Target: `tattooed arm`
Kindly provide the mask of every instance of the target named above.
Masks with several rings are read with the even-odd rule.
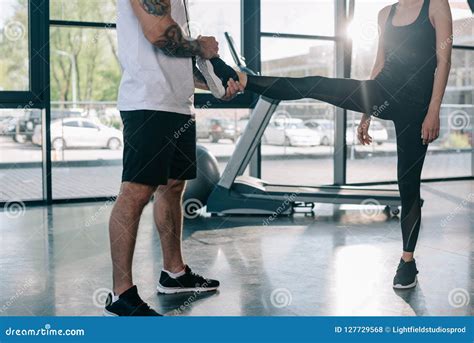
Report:
[[[178,24],[173,19],[171,15],[171,0],[130,0],[133,9],[142,27],[145,37],[154,45],[160,49],[167,55],[175,57],[185,57],[200,56],[204,58],[212,58],[218,56],[218,44],[214,37],[200,37],[194,39],[186,35]]]

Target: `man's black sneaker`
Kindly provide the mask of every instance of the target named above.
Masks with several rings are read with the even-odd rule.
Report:
[[[231,79],[235,81],[239,81],[239,77],[235,70],[219,58],[214,58],[209,60],[198,57],[196,59],[196,63],[198,67],[205,79],[210,91],[212,92],[213,96],[219,99],[223,97],[226,93],[227,86],[227,82]]]
[[[106,301],[106,305],[103,314],[105,316],[162,316],[152,309],[140,298],[138,294],[137,287],[133,286],[125,292],[119,296],[118,300],[113,301],[113,296],[110,292]]]
[[[185,267],[185,274],[177,278],[173,278],[166,272],[162,270],[160,278],[157,288],[158,293],[165,294],[170,294],[190,292],[205,292],[217,290],[220,284],[218,280],[207,279],[199,275],[192,272],[188,266]]]
[[[416,267],[416,263],[415,260],[410,261],[406,262],[402,259],[401,259],[395,276],[393,282],[393,288],[398,289],[406,289],[415,287],[417,284],[417,277],[418,271]]]

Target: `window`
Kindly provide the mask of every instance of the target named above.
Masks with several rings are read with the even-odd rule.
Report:
[[[298,185],[303,184],[312,185],[333,183],[333,150],[334,126],[327,126],[322,130],[315,129],[314,124],[334,123],[334,107],[328,104],[308,99],[280,103],[273,117],[262,138],[262,178],[269,182]],[[334,76],[335,44],[327,41],[278,38],[262,38],[262,75],[300,77],[313,75]],[[305,170],[313,170],[313,173],[306,173],[302,176]]]
[[[99,129],[97,128],[99,127],[94,124],[90,122],[84,121],[82,123],[82,127],[86,128],[97,129]]]
[[[334,36],[334,20],[335,16],[333,0],[294,0],[290,1],[280,0],[261,0],[262,20],[262,31],[267,32],[276,33],[275,37],[278,37],[278,33],[329,36]]]
[[[474,46],[474,25],[473,20],[472,13],[466,0],[450,0],[449,2],[453,18],[453,42],[455,45]]]
[[[122,152],[122,123],[116,107],[116,98],[121,75],[116,43],[116,31],[107,27],[101,28],[65,27],[59,26],[50,29],[51,51],[51,96],[53,112],[57,118],[85,118],[86,120],[68,121],[62,126],[51,130],[53,170],[52,171],[53,195],[55,199],[94,197],[105,197],[116,194],[121,178]],[[98,130],[96,123],[102,123],[108,130]]]
[[[24,0],[1,0],[0,23],[0,91],[26,91],[30,89],[29,76],[29,45],[28,40],[29,34],[28,17],[29,19],[28,5],[28,1]]]
[[[69,122],[65,122],[63,125],[63,126],[68,127],[80,127],[80,126],[79,122],[75,121],[71,121]]]
[[[193,38],[200,35],[215,36],[220,43],[220,55],[223,60],[233,65],[234,63],[226,43],[224,33],[229,32],[235,40],[236,48],[240,52],[241,40],[240,0],[188,0],[190,24],[189,25]]]
[[[72,21],[89,22],[110,23],[116,22],[116,4],[117,0],[50,0],[50,15],[51,19],[56,20]]]
[[[0,202],[22,201],[29,200],[43,200],[42,176],[41,124],[41,111],[25,108],[15,108],[13,109],[0,109],[0,178],[2,181],[2,187],[0,191]]]

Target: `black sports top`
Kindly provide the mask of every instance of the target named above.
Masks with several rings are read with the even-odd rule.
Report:
[[[396,9],[397,4],[392,5],[385,27],[384,38],[384,48],[385,61],[383,69],[375,79],[387,84],[387,88],[394,91],[399,91],[403,94],[408,94],[410,98],[416,97],[425,104],[431,97],[435,70],[437,65],[436,50],[436,32],[429,18],[429,10],[430,0],[424,0],[421,10],[416,20],[412,24],[401,26],[393,26],[393,19]]]

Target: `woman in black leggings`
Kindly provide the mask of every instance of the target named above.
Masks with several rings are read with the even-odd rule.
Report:
[[[305,98],[311,98],[326,102],[345,109],[364,113],[358,132],[359,140],[364,144],[371,144],[371,138],[368,133],[371,116],[393,121],[396,129],[398,162],[398,182],[402,205],[401,224],[403,240],[403,254],[393,284],[394,288],[408,288],[416,286],[418,273],[413,255],[417,240],[421,223],[420,184],[422,168],[428,144],[439,136],[439,112],[449,73],[452,37],[452,23],[448,0],[431,1],[427,0],[401,0],[396,4],[382,9],[379,14],[380,39],[377,57],[370,80],[338,79],[318,76],[299,78],[253,76],[238,72],[239,82],[231,80],[227,83],[228,94],[240,90],[248,90],[277,100],[295,100]],[[232,73],[223,66],[212,62],[215,72],[222,75]]]

